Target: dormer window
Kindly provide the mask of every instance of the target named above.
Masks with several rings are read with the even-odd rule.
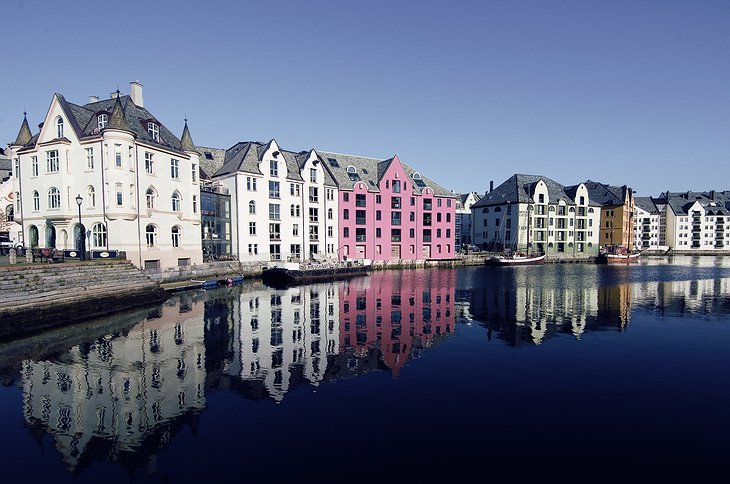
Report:
[[[64,136],[64,122],[62,118],[58,117],[56,122],[57,126],[57,138],[63,138]]]
[[[421,180],[421,176],[420,173],[416,172],[414,172],[412,176],[412,179],[415,180]]]
[[[99,130],[103,129],[107,126],[108,122],[108,115],[104,113],[97,115],[97,125]]]
[[[355,167],[351,165],[347,167],[346,170],[348,174],[356,174],[357,171]]]
[[[150,136],[155,142],[159,142],[159,127],[156,123],[152,122],[148,122],[148,126],[147,128]]]

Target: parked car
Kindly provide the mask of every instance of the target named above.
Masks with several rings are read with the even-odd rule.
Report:
[[[472,244],[468,244],[464,246],[462,250],[466,253],[476,253],[481,252],[481,249],[476,245]]]
[[[17,248],[22,248],[22,244],[16,243],[12,241],[7,233],[0,233],[0,255],[8,255],[10,250],[10,249],[14,248],[19,249]]]

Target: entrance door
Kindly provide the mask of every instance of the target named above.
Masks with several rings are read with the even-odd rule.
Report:
[[[391,257],[394,259],[400,259],[401,257],[401,245],[393,245],[391,251]]]
[[[56,231],[54,225],[46,225],[45,232],[45,248],[56,248]]]
[[[366,253],[364,245],[357,245],[356,248],[356,258],[365,258],[365,253]]]
[[[424,245],[423,248],[423,258],[427,259],[431,257],[431,245]]]

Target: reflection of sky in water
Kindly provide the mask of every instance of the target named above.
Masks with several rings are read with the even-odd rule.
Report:
[[[730,270],[722,261],[685,258],[672,265],[660,263],[630,267],[559,264],[536,267],[387,272],[348,281],[272,291],[258,282],[231,289],[182,293],[155,310],[124,315],[0,345],[6,385],[0,394],[4,403],[15,382],[22,393],[22,404],[10,403],[2,421],[20,447],[5,446],[0,449],[22,462],[58,462],[58,454],[25,448],[29,430],[41,447],[55,446],[66,468],[91,480],[96,463],[105,462],[159,477],[175,471],[162,451],[179,441],[173,452],[186,453],[203,450],[186,436],[200,428],[209,439],[228,439],[222,434],[208,435],[223,418],[242,436],[258,428],[257,439],[288,448],[273,437],[297,430],[317,445],[330,445],[338,427],[354,413],[365,431],[387,435],[395,423],[386,415],[419,415],[436,405],[452,419],[450,428],[436,418],[429,421],[434,434],[421,434],[411,446],[434,446],[434,435],[466,435],[480,421],[460,416],[483,400],[499,406],[493,395],[510,398],[502,412],[528,411],[519,395],[551,412],[548,385],[573,396],[573,384],[595,374],[610,383],[626,364],[641,382],[648,363],[629,363],[639,356],[657,366],[651,372],[670,373],[684,386],[694,378],[680,372],[722,372],[721,356],[728,340],[726,325],[703,326],[701,321],[723,322],[728,309]],[[58,477],[53,464],[46,469],[33,467],[32,477]],[[493,435],[508,444],[512,434],[490,428]],[[561,367],[561,375],[537,372],[536,367]],[[689,367],[676,368],[673,355],[680,355]],[[639,399],[653,399],[640,388],[631,387]],[[509,431],[524,436],[528,429],[514,424]],[[552,414],[570,434],[572,424]],[[235,440],[230,447],[245,445],[252,456],[259,451]],[[18,405],[22,406],[23,429],[17,425]],[[675,326],[677,321],[690,322],[690,327]]]

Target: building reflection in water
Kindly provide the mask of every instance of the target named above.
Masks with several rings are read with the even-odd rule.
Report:
[[[166,445],[180,423],[194,423],[194,418],[205,406],[205,349],[200,321],[203,315],[203,302],[185,298],[178,302],[168,303],[152,313],[123,336],[108,336],[75,346],[56,359],[39,361],[25,360],[21,366],[21,381],[23,396],[23,415],[31,430],[43,430],[53,436],[55,445],[69,470],[76,473],[83,465],[83,457],[92,443],[97,445],[94,454],[104,453],[107,460],[125,461],[134,466],[140,464],[139,457],[146,454],[143,464],[153,474],[156,450]],[[146,453],[138,454],[142,448],[149,449]]]

